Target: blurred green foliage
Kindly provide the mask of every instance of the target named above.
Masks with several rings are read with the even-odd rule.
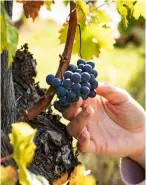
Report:
[[[102,50],[100,57],[94,59],[96,63],[96,68],[99,73],[98,81],[107,81],[112,84],[126,89],[144,108],[144,88],[145,90],[144,81],[144,45],[137,46],[131,43],[122,48],[118,48],[116,47],[111,51]],[[18,48],[22,45],[27,42],[30,48],[30,51],[34,54],[34,58],[36,58],[38,64],[37,67],[38,74],[36,80],[36,81],[40,81],[40,85],[43,87],[48,87],[45,81],[46,75],[51,73],[55,74],[59,63],[59,54],[62,54],[64,45],[59,45],[58,34],[58,30],[62,27],[51,21],[45,20],[37,19],[33,24],[31,20],[27,20],[19,29],[20,36]],[[80,156],[81,161],[86,165],[87,169],[91,169],[92,172],[99,183],[99,185],[124,185],[121,179],[119,169],[119,160],[101,156],[97,156],[92,154],[84,154]],[[71,62],[76,64],[78,57],[73,54]],[[68,122],[64,120],[65,124]]]

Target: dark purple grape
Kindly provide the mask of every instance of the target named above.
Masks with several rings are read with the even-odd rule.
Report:
[[[62,107],[67,108],[71,105],[70,104],[66,97],[64,97],[66,96],[62,97],[59,99],[59,103]]]
[[[95,80],[95,76],[92,74],[91,73],[89,83],[93,83]]]
[[[57,95],[60,97],[62,97],[66,95],[66,89],[64,87],[60,86],[55,90],[57,91]]]
[[[95,63],[91,61],[87,62],[87,64],[89,64],[92,68],[92,70],[95,66]]]
[[[55,77],[54,75],[50,74],[48,76],[47,74],[46,80],[47,84],[52,85],[52,82]]]
[[[90,90],[91,88],[91,84],[88,82],[84,83],[81,83],[82,86],[87,86]]]
[[[70,79],[73,73],[72,71],[66,71],[64,74],[64,78],[67,79],[69,78]]]
[[[89,97],[94,98],[96,96],[96,92],[93,90],[91,90],[89,94]]]
[[[52,81],[52,86],[56,88],[61,85],[61,79],[57,78],[54,78]]]
[[[86,86],[82,86],[81,89],[81,94],[84,95],[88,95],[90,93],[90,89]]]
[[[77,66],[81,65],[79,64],[84,64],[85,66],[86,63],[84,59],[79,59],[77,62]]]
[[[77,72],[73,73],[73,75],[71,77],[72,82],[77,83],[79,83],[81,80],[81,75],[78,73]]]
[[[80,101],[79,100],[79,96],[76,95],[75,99],[72,100],[72,103]]]
[[[81,69],[77,69],[76,72],[80,74],[82,74],[82,70]]]
[[[84,95],[82,94],[81,96],[83,100],[87,100],[88,99],[88,95]]]
[[[59,101],[55,101],[54,104],[54,108],[60,112],[62,113],[66,111],[66,108],[62,107],[59,103]]]
[[[95,79],[98,75],[97,71],[93,69],[92,72],[92,73],[95,77]]]
[[[73,84],[71,88],[73,92],[80,92],[81,86],[79,83],[75,84],[77,83]]]
[[[90,79],[90,74],[86,72],[83,72],[81,75],[81,79],[83,83],[84,81],[84,83],[89,81]]]
[[[83,70],[84,72],[88,72],[90,74],[92,71],[92,69],[91,65],[87,64],[85,66],[84,64]]]
[[[74,64],[70,64],[68,68],[69,71],[75,72],[77,68]]]
[[[64,79],[63,82],[63,84],[62,84],[65,88],[66,89],[70,89],[72,85],[72,81],[69,79]]]
[[[78,69],[79,69],[83,70],[84,66],[84,64],[80,64],[78,65]]]
[[[96,89],[98,86],[98,82],[96,80],[92,83],[91,84],[91,89]]]
[[[76,94],[74,92],[68,91],[66,94],[66,96],[69,102],[71,102],[75,100],[76,98]]]

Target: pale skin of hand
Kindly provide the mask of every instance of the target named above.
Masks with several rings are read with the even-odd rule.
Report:
[[[63,115],[66,119],[71,120],[67,127],[68,134],[78,139],[77,146],[80,152],[87,152],[105,155],[113,157],[130,157],[133,159],[139,157],[144,151],[144,127],[146,118],[145,113],[142,107],[124,90],[120,88],[110,85],[106,83],[103,83],[96,89],[97,95],[95,98],[90,98],[84,101],[80,99],[78,102],[73,104]]]

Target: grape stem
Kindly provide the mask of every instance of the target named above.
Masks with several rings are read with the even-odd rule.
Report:
[[[61,78],[64,73],[67,69],[69,65],[71,58],[71,57],[75,36],[77,24],[77,20],[76,5],[74,1],[72,0],[70,2],[70,15],[68,31],[66,41],[64,50],[62,55],[61,55],[58,69],[56,73],[56,77],[59,78]],[[38,103],[33,106],[33,107],[28,110],[25,110],[22,116],[24,116],[21,118],[25,121],[29,121],[36,117],[38,115],[44,110],[46,109],[51,102],[55,94],[55,90],[51,87],[49,87],[49,88],[45,94],[43,98],[40,99]]]

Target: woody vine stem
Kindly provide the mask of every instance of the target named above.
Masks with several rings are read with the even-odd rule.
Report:
[[[77,24],[77,20],[76,5],[74,1],[72,0],[70,2],[70,15],[68,31],[66,41],[65,47],[62,55],[60,55],[60,60],[58,69],[56,75],[57,78],[61,78],[64,73],[67,69],[69,65],[71,58],[71,57],[75,36]],[[41,113],[42,111],[46,109],[51,102],[55,94],[55,90],[51,87],[50,86],[43,98],[36,104],[33,107],[26,111],[25,112],[23,115],[23,120],[27,121],[31,120]]]

